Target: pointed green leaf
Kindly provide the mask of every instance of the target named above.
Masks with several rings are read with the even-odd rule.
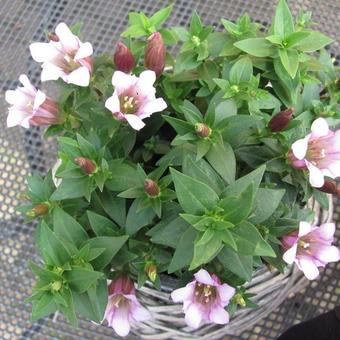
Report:
[[[294,32],[294,24],[291,12],[285,0],[280,0],[278,5],[276,9],[274,21],[273,25],[274,27],[274,33],[282,37],[286,37],[293,32]]]
[[[279,56],[282,64],[288,73],[291,77],[291,78],[295,78],[295,76],[297,72],[299,64],[299,58],[298,52],[294,50],[280,49],[279,50]]]
[[[90,286],[96,283],[97,280],[103,277],[103,273],[95,271],[85,268],[76,266],[72,266],[72,269],[69,271],[65,271],[64,275],[71,289],[79,293],[83,293],[83,292],[87,291]]]
[[[251,38],[243,40],[234,43],[234,46],[243,51],[251,55],[258,57],[264,57],[273,56],[276,50],[274,46],[268,41],[264,38]]]
[[[297,49],[303,52],[313,52],[321,49],[327,45],[331,44],[333,41],[332,39],[317,31],[310,31],[310,35],[302,40],[297,44],[295,46]]]
[[[242,57],[244,58],[239,59],[232,67],[230,70],[230,83],[238,85],[242,82],[249,82],[253,74],[253,69],[251,60],[247,57]]]
[[[105,217],[95,213],[91,211],[87,211],[87,214],[91,227],[97,236],[116,236],[119,230],[117,226],[110,220]]]

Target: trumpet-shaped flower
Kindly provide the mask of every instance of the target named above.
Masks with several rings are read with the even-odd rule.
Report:
[[[318,267],[325,267],[326,264],[330,262],[337,262],[340,258],[340,253],[338,248],[332,245],[334,232],[335,232],[335,223],[326,223],[321,225],[320,227],[312,226],[309,223],[301,221],[299,226],[299,230],[283,237],[282,242],[285,252],[283,256],[284,261],[289,264],[295,263],[308,279],[311,280],[315,279],[319,274]]]
[[[85,87],[89,85],[90,77],[92,70],[92,58],[93,50],[92,45],[88,42],[82,43],[77,36],[72,33],[68,26],[64,23],[59,23],[56,28],[54,38],[47,43],[38,42],[30,44],[30,51],[33,59],[38,62],[42,62],[42,67],[41,80],[44,81],[62,79],[66,82]]]
[[[19,80],[23,86],[16,89],[6,91],[5,96],[6,101],[10,104],[7,120],[7,126],[10,127],[20,125],[27,128],[31,125],[33,126],[57,124],[61,122],[59,116],[57,104],[53,100],[48,97],[41,91],[36,89],[30,82],[26,75],[20,75]]]
[[[235,293],[235,288],[232,287],[226,284],[221,284],[219,278],[214,274],[210,274],[205,270],[201,268],[194,276],[195,279],[184,287],[175,290],[170,294],[174,302],[183,302],[183,309],[185,313],[185,319],[187,324],[194,329],[198,328],[203,322],[209,323],[226,324],[229,322],[229,313],[224,309],[228,304],[231,298]]]
[[[322,187],[325,181],[324,176],[335,178],[340,176],[340,129],[334,132],[329,129],[326,119],[318,118],[313,123],[311,127],[311,133],[304,138],[297,141],[292,145],[292,156],[291,154],[292,165],[298,168],[308,168],[309,172],[309,180],[311,185],[318,188]]]
[[[138,130],[142,129],[145,125],[143,119],[151,116],[153,113],[163,111],[167,106],[164,100],[155,96],[156,91],[153,85],[156,79],[155,72],[148,70],[141,73],[139,77],[133,75],[129,75],[119,71],[114,72],[112,79],[112,83],[115,88],[113,95],[106,100],[105,107],[111,111],[114,117],[118,119],[118,120],[127,121],[133,129]]]
[[[131,325],[137,322],[142,322],[148,320],[151,316],[150,312],[139,303],[136,297],[134,285],[132,281],[127,277],[120,277],[113,281],[112,281],[108,288],[109,291],[108,302],[104,316],[107,321],[109,326],[112,327],[119,336],[125,336],[129,334]]]

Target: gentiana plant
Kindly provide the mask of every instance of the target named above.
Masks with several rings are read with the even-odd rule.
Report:
[[[160,290],[167,283],[167,275],[178,279],[178,288],[171,293],[174,303],[184,302],[185,320],[194,329],[205,323],[226,324],[236,309],[256,307],[243,285],[251,281],[254,271],[263,265],[283,272],[287,264],[296,263],[309,280],[319,276],[319,268],[339,259],[339,249],[332,244],[335,224],[311,225],[315,213],[306,205],[311,197],[328,209],[327,193],[338,195],[340,191],[335,180],[340,174],[340,131],[335,128],[340,121],[339,100],[339,71],[324,48],[333,40],[309,27],[311,15],[305,12],[295,21],[285,1],[280,0],[271,26],[267,30],[244,15],[235,23],[222,19],[223,31],[204,25],[195,12],[188,27],[164,27],[173,7],[167,7],[148,17],[143,13],[129,13],[129,24],[113,54],[93,55],[92,44],[81,41],[79,24],[69,28],[65,23],[58,24],[54,33],[47,34],[48,42],[34,42],[29,46],[33,60],[42,63],[41,81],[55,81],[59,88],[59,96],[51,98],[33,86],[24,74],[19,78],[23,86],[6,92],[6,99],[10,105],[7,123],[9,127],[20,125],[24,127],[46,125],[45,135],[58,137],[58,165],[43,178],[37,175],[28,176],[27,205],[21,208],[28,221],[38,219],[35,240],[42,262],[29,264],[37,280],[30,298],[33,321],[60,310],[76,326],[78,313],[97,323],[106,322],[121,336],[127,335],[132,324],[152,318],[152,314],[138,301],[136,290],[146,284]],[[171,45],[179,45],[178,53],[173,56]]]

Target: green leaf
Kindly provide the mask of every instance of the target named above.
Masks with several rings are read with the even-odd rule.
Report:
[[[57,266],[62,266],[70,260],[70,255],[67,250],[62,243],[57,237],[55,233],[50,229],[44,221],[42,221],[37,232],[39,236],[39,248],[42,254],[46,256],[50,260],[46,263]]]
[[[179,217],[177,217],[167,224],[162,228],[153,233],[151,240],[154,243],[165,245],[176,249],[181,238],[183,234],[186,230],[188,227],[188,225],[186,221]]]
[[[254,194],[254,185],[250,184],[241,194],[236,197],[229,196],[220,201],[219,206],[224,209],[224,219],[234,224],[237,224],[247,218],[251,211],[253,206]]]
[[[269,35],[271,36],[267,36],[266,39],[267,40],[271,42],[273,44],[281,45],[283,41],[283,38],[279,35]]]
[[[170,169],[171,174],[175,185],[175,189],[177,194],[178,200],[182,208],[187,212],[193,214],[197,214],[204,213],[206,209],[211,209],[215,206],[219,199],[218,195],[207,185],[193,178],[183,174],[174,169]]]
[[[79,248],[83,242],[84,243],[88,239],[88,235],[84,229],[74,218],[58,207],[53,209],[53,225],[55,234],[59,237],[67,240]]]
[[[234,46],[243,51],[251,55],[258,57],[264,57],[273,56],[276,49],[275,48],[271,43],[264,38],[251,38],[243,40],[234,43]]]
[[[127,235],[123,236],[117,237],[112,237],[104,236],[93,238],[87,241],[91,248],[105,248],[105,251],[98,257],[92,261],[92,263],[95,269],[100,270],[106,267],[110,263],[112,259],[128,239]]]
[[[87,214],[91,227],[97,236],[116,236],[118,231],[119,231],[118,228],[112,221],[105,217],[95,213],[91,211],[87,211]]]
[[[77,139],[79,147],[83,155],[84,156],[92,160],[96,158],[97,154],[97,151],[93,145],[83,137],[79,134],[77,134]]]
[[[194,155],[190,154],[186,154],[183,160],[182,169],[184,174],[194,178],[206,184],[214,190],[219,195],[224,186],[224,182],[220,177],[207,162],[203,159],[196,160]]]
[[[235,178],[236,168],[236,161],[234,153],[231,147],[227,142],[223,143],[222,138],[218,143],[213,143],[205,157],[211,165],[216,171],[226,182],[230,184],[230,183],[234,182]]]
[[[194,35],[198,36],[200,32],[202,29],[202,24],[199,16],[195,10],[194,12],[191,19],[190,26],[190,32],[193,36]]]
[[[140,202],[140,199],[136,199],[132,204],[129,209],[127,217],[125,226],[127,234],[129,235],[133,235],[143,227],[147,225],[151,224],[155,216],[155,214],[154,210],[150,207],[144,208],[143,210],[139,211],[138,210],[138,206]]]
[[[276,9],[273,25],[274,27],[274,33],[282,37],[286,37],[293,32],[294,32],[294,24],[292,16],[288,6],[285,0],[280,0],[278,5]]]
[[[249,185],[253,183],[254,193],[255,196],[256,194],[262,179],[264,173],[266,169],[266,165],[261,165],[261,166],[254,170],[248,174],[238,179],[233,183],[226,188],[223,193],[224,196],[235,196],[239,195],[239,193],[243,192]]]
[[[126,215],[126,200],[122,198],[118,197],[114,197],[113,193],[107,190],[104,190],[104,191],[100,196],[101,201],[100,201],[103,208],[106,213],[112,219],[121,227],[125,227]]]
[[[183,135],[194,131],[193,125],[188,122],[183,120],[182,120],[169,116],[163,115],[164,120],[170,124],[175,130],[178,134]]]
[[[225,245],[227,245],[236,251],[237,249],[237,245],[234,239],[232,234],[229,230],[225,229],[223,230],[219,230],[215,232],[219,235],[219,236]],[[232,223],[231,226],[233,227]],[[224,223],[226,223],[225,221]]]
[[[77,327],[78,323],[77,317],[76,317],[74,304],[73,299],[73,297],[70,290],[68,289],[64,289],[62,297],[63,297],[65,301],[67,306],[59,305],[59,307],[60,311],[64,314],[72,326]]]
[[[87,292],[80,294],[75,292],[71,293],[73,294],[75,306],[77,311],[85,317],[95,322],[100,323],[103,319],[104,314],[107,303],[108,295],[107,288],[107,284],[106,280],[101,280],[95,285],[90,286]]]
[[[230,83],[238,85],[242,82],[249,82],[253,74],[253,69],[251,60],[247,57],[242,57],[244,58],[239,59],[232,67],[230,70]]]
[[[130,188],[139,186],[143,184],[137,173],[137,171],[134,166],[131,165],[118,159],[119,160],[114,160],[109,163],[110,170],[112,175],[111,179],[106,181],[105,186],[112,191],[117,191],[119,192],[124,191]]]
[[[74,198],[85,197],[89,201],[93,187],[93,183],[92,178],[88,176],[85,176],[81,178],[77,178],[63,179],[61,183],[51,197],[51,200],[61,200]]]
[[[54,301],[53,296],[54,295],[49,292],[44,292],[40,297],[38,300],[34,301],[32,305],[32,309],[31,320],[34,321],[40,319],[49,315],[57,311],[57,306]]]
[[[168,273],[170,274],[185,267],[189,265],[193,257],[194,248],[193,244],[195,239],[197,235],[197,231],[192,227],[188,227],[188,229],[184,232],[179,241],[172,259],[168,269]]]
[[[194,125],[197,123],[202,122],[203,118],[202,114],[201,113],[196,106],[189,101],[188,100],[184,100],[184,102],[182,106],[180,106],[180,108],[182,111],[187,121]]]
[[[199,241],[195,242],[193,259],[190,265],[189,270],[192,270],[203,264],[210,262],[219,252],[222,248],[223,247],[222,242],[222,241],[219,236],[218,233],[213,233],[213,237],[209,238],[207,242],[200,243]],[[204,237],[204,233],[201,238]]]
[[[309,31],[309,36],[300,41],[295,46],[297,49],[303,52],[313,52],[322,49],[324,46],[328,45],[334,41],[332,39],[317,31]]]
[[[293,47],[296,45],[302,40],[307,37],[311,34],[309,31],[296,31],[298,32],[294,32],[289,35],[286,40],[286,46],[284,47],[289,48]]]
[[[254,212],[255,216],[250,218],[250,221],[255,224],[261,223],[266,220],[274,213],[282,199],[286,191],[282,189],[268,189],[260,188],[257,193],[254,203]]]
[[[64,275],[71,289],[79,293],[82,293],[88,290],[91,285],[95,284],[97,280],[103,277],[103,273],[94,271],[90,269],[85,268],[76,266],[72,266],[71,270],[69,271],[65,271]]]
[[[161,25],[165,22],[170,15],[172,11],[173,7],[173,5],[170,5],[158,11],[154,14],[153,14],[149,20],[150,24],[158,28]]]
[[[299,56],[297,51],[293,50],[283,49],[279,49],[279,56],[283,66],[291,77],[291,78],[295,78],[295,76],[297,72],[299,64]]]
[[[275,257],[275,253],[268,243],[265,241],[255,226],[247,221],[243,221],[238,225],[231,230],[235,241],[237,245],[237,252],[242,254],[249,255],[253,255]]]
[[[240,254],[233,250],[225,246],[220,252],[218,256],[219,261],[229,270],[233,273],[249,282],[252,278],[253,266],[253,257],[250,255],[246,255]]]

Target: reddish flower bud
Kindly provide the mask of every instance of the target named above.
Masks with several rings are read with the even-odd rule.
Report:
[[[89,175],[95,173],[97,170],[97,166],[94,161],[91,160],[83,157],[78,157],[74,159],[74,162],[80,167],[82,171]]]
[[[293,112],[296,110],[293,108],[289,108],[285,110],[280,112],[273,117],[270,121],[268,125],[269,129],[273,132],[277,132],[281,131],[287,127],[292,118]]]
[[[323,186],[319,188],[315,188],[318,189],[318,190],[326,193],[333,194],[339,196],[340,196],[340,188],[335,181],[327,180],[325,180],[325,182]]]
[[[146,179],[144,182],[144,189],[147,194],[152,197],[155,197],[159,195],[160,193],[160,189],[156,182],[150,179]]]
[[[57,42],[59,41],[59,37],[54,33],[52,32],[48,32],[47,35],[48,40],[51,41]]]
[[[116,50],[113,57],[115,65],[117,70],[126,73],[130,73],[134,67],[135,65],[135,59],[132,53],[128,47],[123,43],[119,41],[116,47]]]
[[[202,123],[197,123],[195,126],[195,130],[198,136],[204,138],[208,137],[210,136],[212,131],[211,130],[206,124]]]
[[[49,205],[45,203],[43,203],[36,205],[36,206],[25,214],[29,217],[35,217],[44,215],[48,213],[49,209]]]
[[[145,51],[144,64],[146,68],[155,72],[157,77],[161,75],[163,71],[165,66],[165,62],[166,52],[165,47],[162,36],[159,32],[154,32],[148,39]]]
[[[134,294],[135,290],[133,281],[127,276],[120,276],[120,277],[112,281],[108,287],[108,291],[109,295],[116,294],[114,293],[129,294]]]

